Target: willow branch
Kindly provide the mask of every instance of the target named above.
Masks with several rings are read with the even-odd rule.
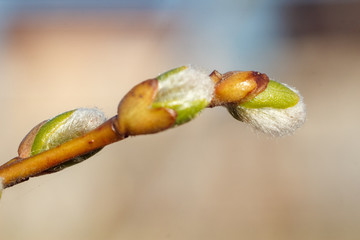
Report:
[[[305,110],[301,95],[294,89],[285,85],[270,80],[266,74],[252,71],[241,72],[235,71],[222,74],[214,70],[210,76],[188,66],[184,66],[167,72],[155,78],[144,81],[137,85],[126,94],[119,104],[117,114],[99,126],[95,127],[81,129],[84,133],[78,136],[78,129],[66,127],[75,119],[77,124],[80,118],[85,123],[92,122],[93,115],[89,115],[91,119],[84,118],[83,112],[74,110],[62,114],[48,121],[43,122],[35,127],[23,140],[19,148],[19,156],[14,158],[0,166],[0,179],[3,189],[22,182],[32,177],[61,170],[67,163],[71,165],[87,158],[105,146],[131,136],[156,133],[185,123],[195,118],[202,109],[220,106],[226,107],[232,116],[239,120],[249,124],[256,129],[275,136],[289,135],[305,122]],[[65,133],[55,134],[55,128],[58,132],[62,129]]]

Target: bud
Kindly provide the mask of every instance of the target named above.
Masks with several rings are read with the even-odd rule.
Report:
[[[97,109],[80,108],[63,113],[47,121],[42,122],[32,129],[29,133],[23,140],[18,149],[19,157],[24,158],[30,157],[45,151],[56,147],[72,139],[79,137],[101,125],[106,119],[103,113]],[[90,157],[101,149],[97,150],[70,160],[65,163],[48,170],[47,172],[52,172],[61,170],[64,168],[80,162]]]
[[[216,82],[215,88],[214,95],[211,106],[222,106],[233,103],[237,103],[238,104],[246,102],[254,98],[260,93],[266,89],[269,79],[267,75],[256,71],[233,71],[221,74],[215,71],[209,76]]]
[[[228,105],[227,107],[231,115],[235,118],[251,125],[255,129],[267,134],[274,136],[281,136],[290,135],[298,128],[302,126],[305,121],[306,115],[305,105],[302,97],[297,90],[284,84],[283,84],[270,80],[266,89],[251,100],[241,104],[236,104]]]
[[[213,80],[207,74],[190,66],[183,66],[164,73],[157,77],[159,85],[158,92],[152,106],[154,108],[163,107],[172,109],[176,111],[177,115],[175,124],[178,125],[185,123],[196,117],[200,111],[209,105],[213,96],[215,82],[214,84]]]

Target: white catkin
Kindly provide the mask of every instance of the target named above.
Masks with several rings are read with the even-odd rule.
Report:
[[[229,109],[230,113],[236,118],[243,122],[247,123],[256,130],[269,135],[276,137],[284,136],[293,134],[295,130],[302,126],[306,119],[306,108],[304,103],[303,98],[297,90],[284,84],[285,86],[289,88],[297,94],[300,98],[299,102],[295,106],[284,109],[265,107],[267,108],[249,108],[238,106],[235,108]]]
[[[170,75],[165,81],[159,81],[159,91],[156,98],[155,102],[171,102],[174,104],[180,104],[185,107],[190,107],[194,101],[200,100],[204,100],[209,103],[212,98],[215,84],[209,76],[209,75],[189,65],[186,69],[179,72],[175,74]]]
[[[56,129],[49,137],[44,145],[45,149],[42,150],[47,150],[55,147],[72,139],[80,136],[94,129],[106,121],[106,118],[103,112],[95,108],[79,108],[74,111],[65,121],[61,126]]]

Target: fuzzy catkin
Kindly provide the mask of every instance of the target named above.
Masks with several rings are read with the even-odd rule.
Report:
[[[234,106],[228,108],[229,111],[235,118],[248,124],[254,129],[258,131],[274,137],[284,136],[293,134],[295,130],[302,126],[306,119],[306,108],[304,103],[303,98],[297,90],[284,84],[282,84],[289,88],[293,91],[300,97],[299,102],[295,106],[286,108],[285,109],[277,108],[266,107],[262,108],[248,108],[240,105]]]
[[[72,139],[79,137],[84,134],[94,129],[103,123],[106,119],[105,115],[99,110],[95,108],[79,108],[74,111],[56,130],[55,128],[44,143],[42,147],[42,151],[48,150],[53,148]]]
[[[32,155],[34,155],[56,147],[75,138],[79,137],[96,128],[106,121],[105,115],[99,110],[95,108],[79,108],[59,115],[50,120],[42,126],[36,136],[32,146]],[[69,160],[66,162],[51,168],[39,174],[40,175],[58,171],[83,161],[97,153],[102,149],[98,149],[82,155],[81,155]]]
[[[196,117],[202,110],[208,106],[212,99],[215,85],[211,78],[205,73],[198,69],[188,66],[183,66],[171,70],[157,77],[158,81],[158,91],[152,106],[153,108],[163,107],[175,110],[177,114],[174,127],[185,123]]]
[[[181,104],[184,108],[191,107],[193,102],[203,100],[209,104],[213,96],[214,88],[214,83],[208,75],[200,70],[195,68],[191,66],[187,66],[187,68],[175,74],[170,75],[165,81],[159,81],[159,90],[155,100],[155,102],[171,102],[175,105],[176,104]]]

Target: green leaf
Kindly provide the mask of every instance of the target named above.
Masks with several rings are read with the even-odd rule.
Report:
[[[182,67],[175,68],[164,73],[163,73],[157,77],[158,81],[163,81],[167,79],[168,79],[169,76],[176,74],[188,68],[187,66],[180,66]]]
[[[33,156],[49,149],[54,145],[58,145],[64,142],[69,139],[64,139],[59,136],[58,135],[56,143],[49,141],[49,139],[54,137],[55,132],[59,129],[73,113],[76,110],[72,110],[67,112],[66,112],[59,115],[51,119],[42,126],[39,130],[34,140],[31,151],[31,156]]]
[[[297,93],[296,93],[286,86],[282,84],[275,81],[270,80],[267,87],[264,91],[259,94],[253,99],[240,105],[240,106],[248,108],[262,108],[266,107],[284,109],[295,106],[299,102],[300,98]]]
[[[202,100],[196,100],[190,103],[189,105],[185,106],[184,104],[173,102],[158,102],[153,104],[152,107],[156,108],[160,107],[164,107],[172,109],[176,111],[177,112],[177,116],[175,124],[178,125],[185,123],[196,117],[199,112],[205,108],[208,104],[208,102],[204,99],[200,99]]]

